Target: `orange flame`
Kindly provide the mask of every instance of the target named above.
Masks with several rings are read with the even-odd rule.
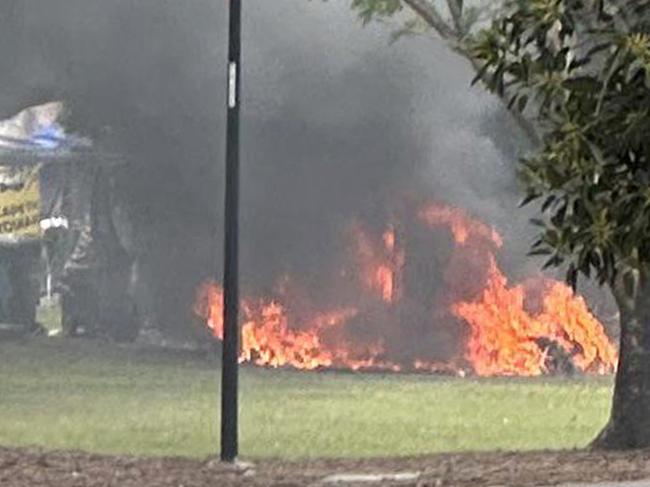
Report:
[[[387,303],[395,303],[401,297],[399,293],[399,283],[404,262],[404,254],[397,246],[397,234],[394,226],[389,225],[381,237],[381,245],[375,244],[368,234],[358,225],[353,225],[353,231],[357,246],[356,253],[358,264],[361,269],[360,276],[364,285],[369,289],[377,293],[382,300]]]
[[[543,322],[555,324],[558,343],[569,345],[573,344],[579,347],[578,351],[573,355],[573,361],[577,367],[583,370],[601,374],[614,372],[618,359],[616,349],[608,338],[602,325],[590,312],[584,299],[579,296],[575,296],[572,290],[565,284],[558,282],[553,282],[544,298],[544,313],[537,318]],[[566,351],[572,351],[567,346]]]
[[[495,229],[481,222],[472,219],[464,210],[441,205],[430,204],[420,211],[420,217],[431,226],[440,225],[450,226],[455,242],[460,245],[464,245],[474,241],[474,239],[486,239],[493,243],[498,248],[502,247],[503,242],[501,237]]]
[[[553,282],[544,297],[542,314],[531,316],[525,309],[525,291],[523,286],[507,287],[507,280],[493,262],[489,283],[479,300],[472,302],[463,302],[455,304],[453,312],[470,325],[471,331],[467,345],[466,356],[477,374],[482,376],[509,375],[538,376],[548,371],[546,366],[547,350],[539,347],[537,340],[544,337],[558,344],[566,353],[572,355],[572,361],[580,370],[601,373],[613,372],[616,362],[616,352],[606,335],[602,326],[590,312],[582,298],[574,296],[570,288],[559,282]]]
[[[561,349],[575,367],[584,372],[602,374],[614,372],[618,355],[602,325],[589,310],[583,298],[577,296],[563,283],[548,279],[538,280],[534,289],[528,284],[508,287],[507,279],[498,267],[495,254],[503,245],[502,238],[494,228],[474,219],[464,210],[442,205],[429,204],[418,213],[420,220],[431,228],[450,228],[456,245],[445,272],[447,298],[441,300],[450,315],[466,324],[469,333],[456,359],[444,362],[421,356],[393,361],[382,337],[362,332],[359,339],[359,326],[372,326],[378,316],[388,317],[392,326],[399,327],[403,297],[408,290],[404,288],[405,254],[401,235],[394,224],[388,225],[383,233],[372,235],[357,224],[353,225],[354,253],[361,289],[375,297],[371,306],[384,307],[378,315],[360,305],[316,313],[297,319],[290,306],[291,294],[283,285],[282,301],[269,299],[244,299],[241,303],[241,361],[269,367],[291,367],[306,370],[328,367],[346,368],[351,370],[374,369],[391,371],[410,370],[459,375],[464,376],[469,369],[479,376],[509,375],[534,376],[552,372],[549,367],[550,343]],[[194,311],[205,320],[213,335],[219,339],[223,337],[223,290],[215,283],[204,283],[199,289]],[[532,313],[528,302],[536,292],[541,292],[540,309]],[[433,319],[429,326],[437,326]]]
[[[438,205],[430,205],[419,214],[431,226],[444,224],[449,226],[457,243],[462,246],[474,246],[482,249],[488,272],[485,286],[478,299],[457,302],[452,305],[452,312],[470,326],[470,335],[467,342],[465,356],[477,374],[482,376],[505,375],[537,376],[549,371],[546,366],[548,349],[540,346],[538,340],[544,338],[558,345],[570,356],[573,363],[579,370],[600,373],[610,373],[615,369],[617,358],[616,350],[609,340],[601,323],[592,315],[583,299],[574,295],[570,288],[560,282],[548,280],[543,300],[543,312],[537,316],[531,316],[525,309],[526,291],[523,286],[507,287],[507,280],[497,265],[495,255],[486,247],[486,241],[498,248],[502,246],[502,239],[496,230],[469,217],[465,211]]]
[[[254,303],[244,300],[241,306],[243,321],[241,332],[241,347],[240,362],[247,362],[275,368],[288,366],[305,370],[334,366],[356,370],[367,368],[389,369],[395,371],[400,371],[395,364],[381,362],[378,358],[384,351],[383,347],[379,342],[354,350],[347,345],[327,344],[327,333],[332,329],[342,325],[357,314],[356,310],[351,308],[332,311],[315,315],[305,331],[293,330],[289,325],[289,319],[286,311],[282,305],[274,301],[267,302],[261,301]],[[195,313],[207,318],[207,325],[218,339],[223,339],[223,292],[221,287],[214,283],[204,283],[199,289],[199,298],[195,306]]]

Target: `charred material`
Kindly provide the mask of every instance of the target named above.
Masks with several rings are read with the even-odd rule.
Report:
[[[545,365],[548,375],[575,376],[579,371],[573,362],[572,355],[565,350],[557,341],[545,337],[541,337],[535,340],[537,344],[546,356]]]

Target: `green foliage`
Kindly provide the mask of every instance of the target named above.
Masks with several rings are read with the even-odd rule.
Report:
[[[650,265],[650,103],[650,2],[646,0],[516,0],[510,2],[506,13],[478,36],[471,47],[472,55],[483,64],[482,78],[493,92],[510,95],[510,105],[521,111],[532,112],[543,132],[543,143],[539,151],[522,161],[521,178],[528,193],[523,203],[540,200],[543,218],[534,222],[541,228],[532,253],[548,256],[547,266],[568,265],[568,280],[574,284],[579,274],[597,277],[600,282],[614,284],[618,276],[647,271]]]
[[[384,20],[404,10],[409,15],[400,28],[393,33],[390,39],[394,42],[405,35],[423,33],[434,33],[454,52],[467,59],[478,74],[477,79],[483,80],[485,74],[471,49],[473,36],[478,29],[482,28],[499,14],[509,0],[352,0],[352,7],[365,24],[373,20]],[[539,145],[539,137],[535,126],[519,112],[523,110],[524,102],[520,99],[518,109],[513,109],[512,102],[509,106],[514,120],[522,130],[521,134],[532,145]],[[504,91],[502,88],[498,92],[502,101],[507,102]]]
[[[403,8],[401,0],[352,0],[352,8],[358,11],[360,17],[364,23],[368,23],[375,18],[380,17],[388,17],[393,15]]]
[[[457,52],[466,55],[463,46],[463,42],[473,29],[484,21],[493,17],[493,13],[498,10],[503,0],[475,0],[470,2],[463,0],[352,0],[352,9],[356,11],[364,24],[374,20],[383,20],[391,17],[400,12],[404,11],[411,16],[393,38],[408,33],[419,33],[423,30],[434,31],[441,38],[450,43]]]

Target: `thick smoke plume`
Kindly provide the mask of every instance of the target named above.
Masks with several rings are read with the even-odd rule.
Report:
[[[344,0],[323,3],[300,0],[246,0],[244,8],[244,77],[242,213],[242,283],[252,293],[268,292],[282,275],[292,275],[307,289],[327,300],[335,297],[328,281],[333,263],[347,249],[343,233],[351,218],[359,218],[379,230],[403,199],[413,194],[460,206],[497,227],[506,240],[508,272],[526,274],[532,268],[523,257],[530,239],[524,213],[518,212],[514,167],[518,135],[500,105],[478,88],[470,88],[471,73],[467,64],[431,38],[408,38],[389,46],[389,29],[383,26],[361,27]],[[0,8],[0,78],[0,115],[8,116],[23,106],[54,98],[69,102],[74,128],[105,143],[132,161],[116,190],[129,227],[127,245],[139,261],[138,302],[139,310],[170,333],[185,333],[197,284],[220,272],[225,83],[226,2],[214,0],[177,2],[154,0],[5,0]],[[436,264],[449,254],[448,236],[421,238],[428,251],[412,257],[434,275],[421,275],[423,289],[436,285]]]

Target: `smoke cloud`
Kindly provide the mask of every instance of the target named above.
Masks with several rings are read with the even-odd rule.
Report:
[[[300,0],[245,0],[244,9],[242,148],[242,284],[247,292],[266,292],[284,274],[293,276],[309,289],[328,295],[328,271],[346,249],[343,231],[354,216],[380,229],[389,213],[408,195],[423,196],[462,207],[495,226],[504,237],[508,251],[504,264],[511,274],[526,274],[533,266],[524,258],[530,238],[526,214],[519,211],[514,169],[519,136],[500,104],[478,87],[470,88],[471,68],[439,42],[426,38],[407,38],[389,45],[389,28],[377,24],[362,29],[345,0],[324,2]],[[171,334],[184,331],[197,283],[220,272],[225,114],[226,2],[214,0],[179,2],[155,0],[18,0],[2,2],[0,24],[0,115],[8,116],[23,106],[54,98],[66,99],[71,108],[73,128],[104,142],[131,161],[116,190],[133,229],[128,243],[140,262],[139,307]],[[439,247],[415,258],[433,269],[450,253],[447,236],[422,241]]]

